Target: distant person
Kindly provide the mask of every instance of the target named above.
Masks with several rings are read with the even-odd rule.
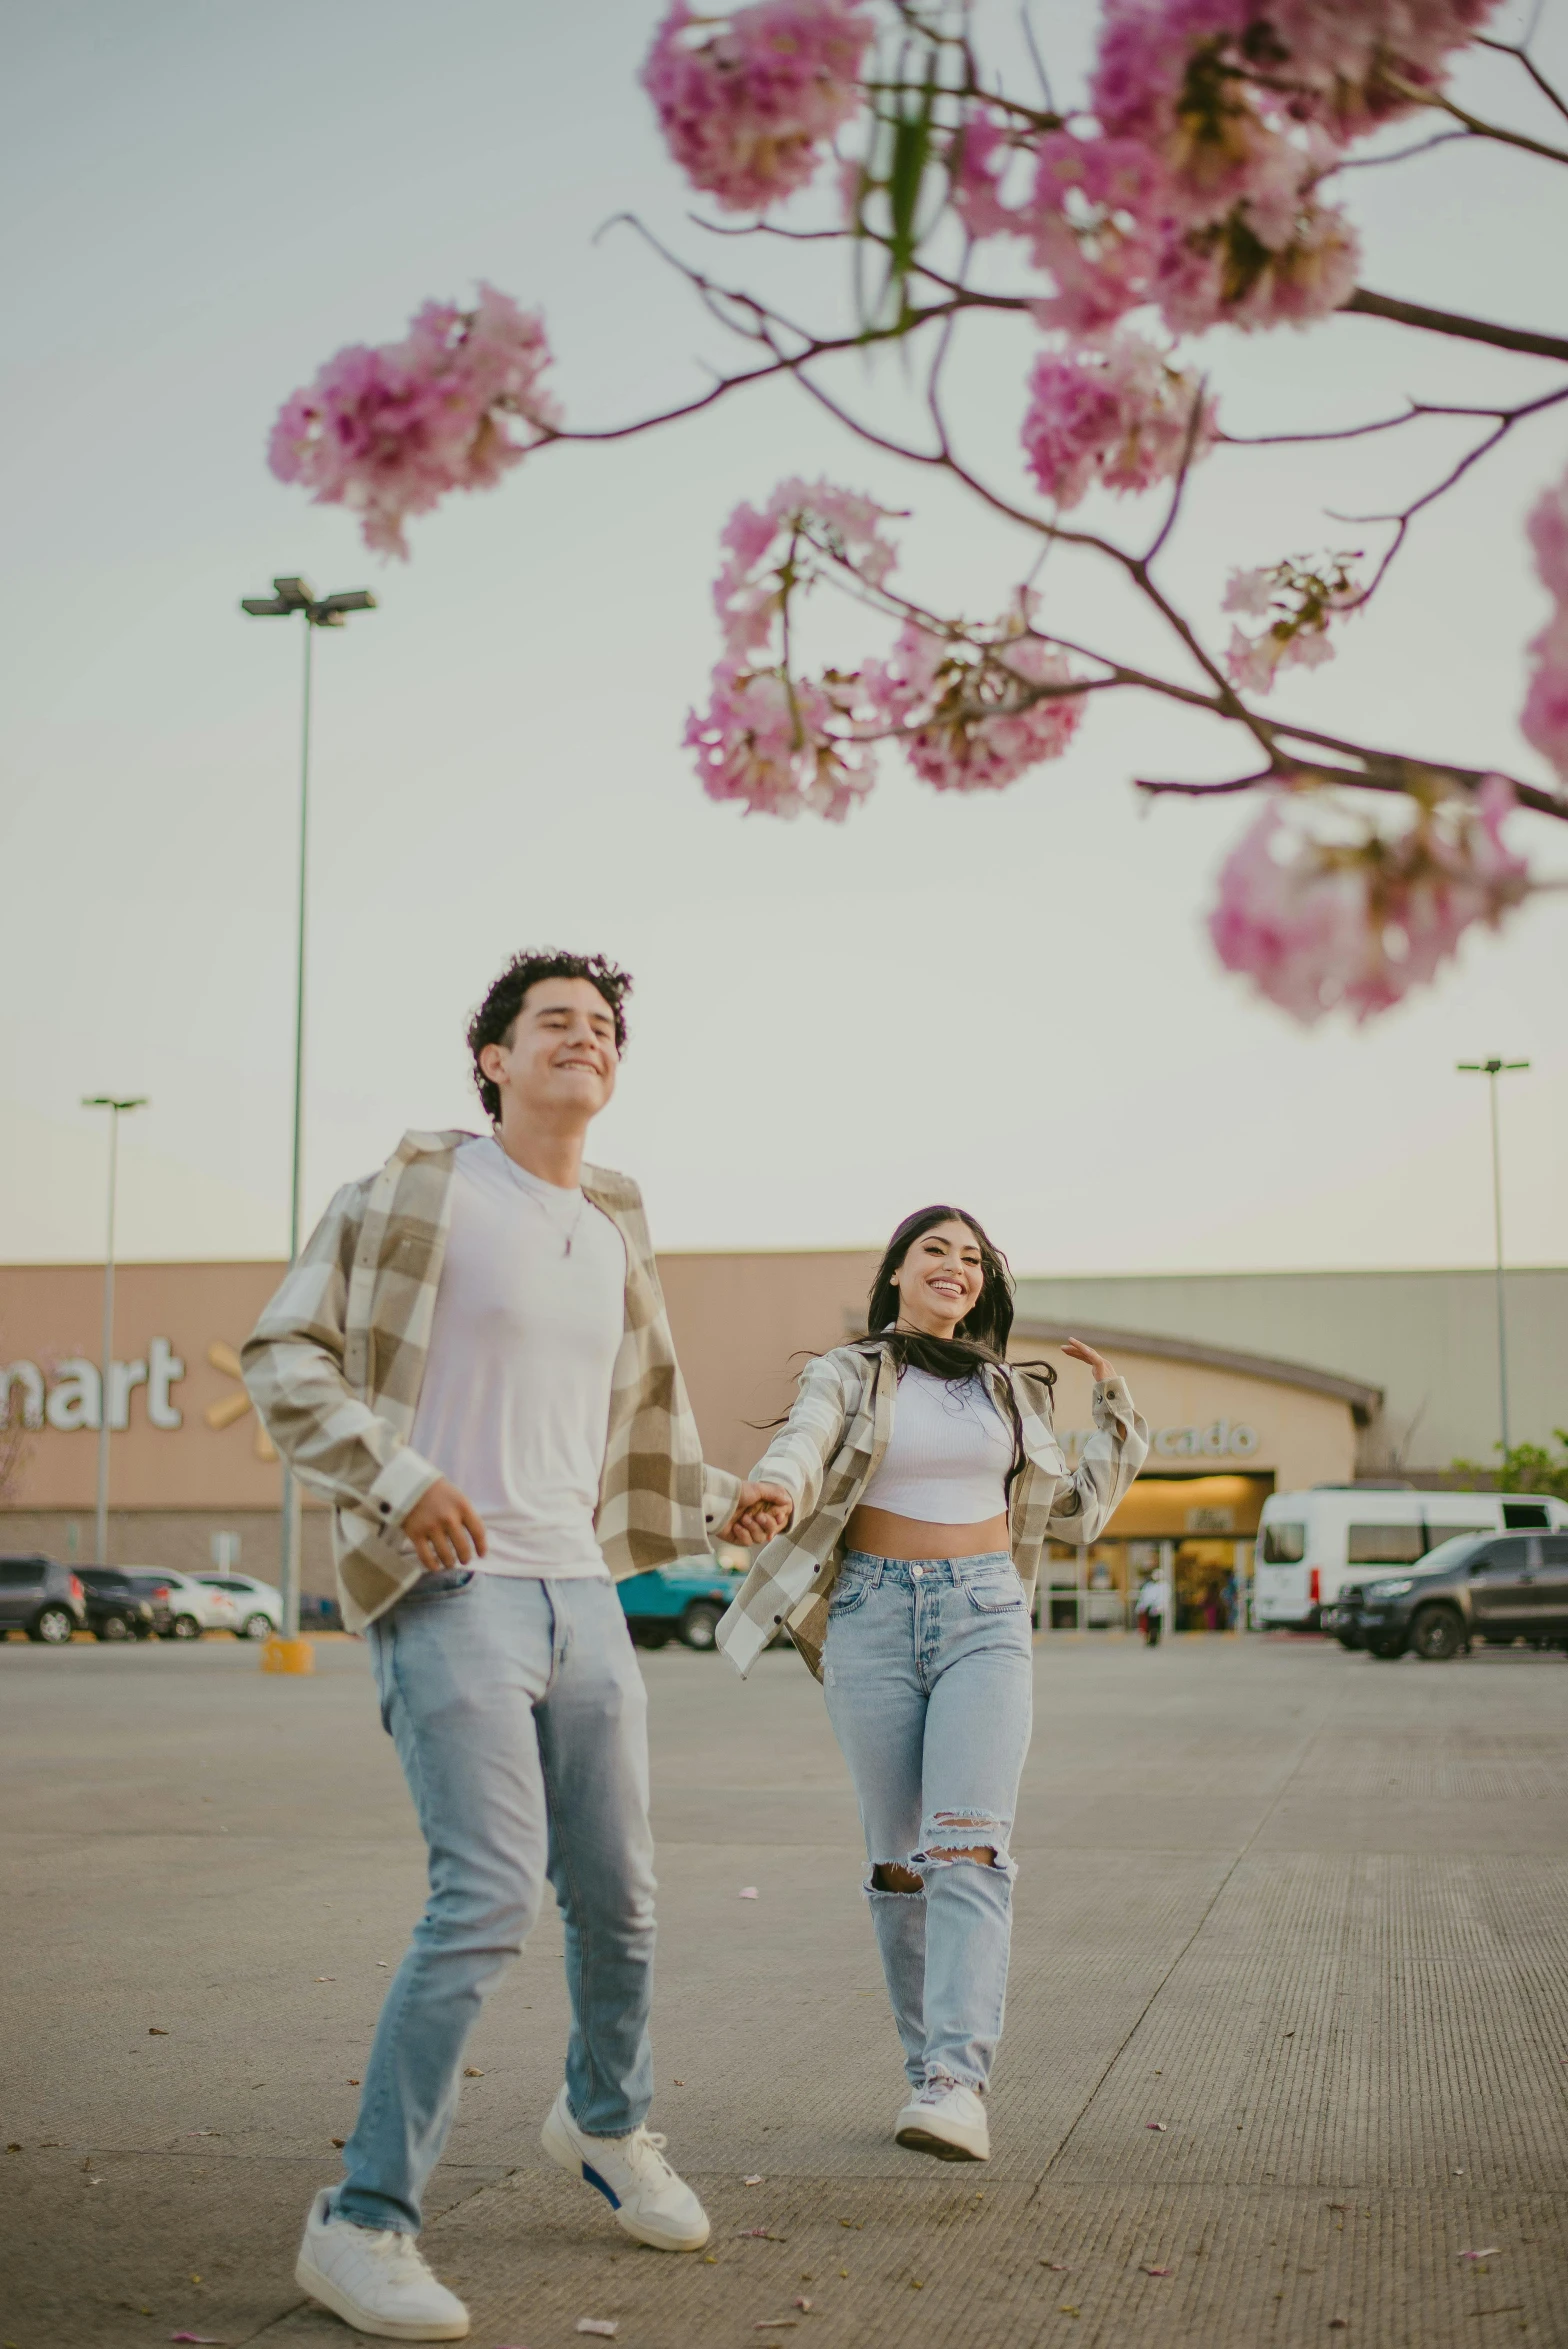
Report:
[[[784,1623],[824,1687],[829,1718],[854,1780],[870,1866],[866,1889],[910,2089],[894,2128],[899,2144],[952,2161],[990,2157],[985,2095],[1003,2021],[1015,1873],[1008,1846],[1032,1721],[1032,1593],[1045,1540],[1093,1541],[1147,1455],[1147,1431],[1123,1383],[1093,1348],[1071,1339],[1063,1350],[1093,1370],[1095,1427],[1076,1472],[1069,1470],[1052,1427],[1051,1365],[1005,1363],[1014,1305],[1007,1264],[972,1216],[947,1205],[926,1208],[898,1225],[871,1287],[867,1337],[810,1362],[788,1420],[752,1474],[755,1486],[782,1489],[782,1501],[740,1502],[737,1524],[773,1536],[718,1629],[719,1644],[743,1675]]]
[[[661,2250],[696,2251],[709,2239],[709,2219],[644,2125],[653,2090],[649,2030],[654,1924],[645,1694],[614,1580],[700,1551],[759,1490],[705,1466],[675,1356],[639,1191],[628,1177],[582,1163],[587,1127],[612,1096],[624,1040],[628,976],[600,955],[521,953],[496,979],[467,1034],[489,1134],[410,1132],[381,1171],[340,1191],[243,1350],[247,1383],[275,1444],[303,1483],[331,1500],[343,1621],[367,1636],[385,1724],[395,1740],[429,1850],[430,1899],[382,2007],[341,2185],[315,2196],[295,2273],[302,2289],[363,2333],[404,2339],[459,2340],[470,2319],[417,2252],[424,2191],[455,2116],[465,2044],[486,1995],[536,1922],[547,1874],[562,1914],[572,2019],[562,2088],[543,2128],[550,2159],[603,2193],[627,2233]]]
[[[1161,1573],[1156,1571],[1151,1573],[1137,1594],[1136,1611],[1138,1620],[1143,1629],[1146,1647],[1153,1648],[1158,1646],[1169,1603],[1169,1589]]]

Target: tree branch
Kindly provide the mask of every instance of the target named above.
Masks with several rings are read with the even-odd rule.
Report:
[[[1375,765],[1359,770],[1302,760],[1283,752],[1277,762],[1258,772],[1217,783],[1200,783],[1161,779],[1135,778],[1135,788],[1151,797],[1173,795],[1199,799],[1245,793],[1272,782],[1300,781],[1411,798],[1411,782],[1441,779],[1473,792],[1486,777],[1480,773],[1439,762],[1397,760],[1403,779]],[[1520,806],[1568,822],[1568,804],[1505,774]],[[1358,754],[1374,760],[1378,754]]]
[[[1568,339],[1510,327],[1395,299],[1358,286],[1340,309],[1344,311],[1379,317],[1396,323],[1517,352],[1568,361]]]
[[[1476,45],[1516,59],[1540,92],[1561,116],[1568,120],[1568,103],[1536,65],[1524,45],[1504,42],[1478,34],[1474,37]]]

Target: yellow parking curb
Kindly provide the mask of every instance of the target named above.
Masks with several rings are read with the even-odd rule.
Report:
[[[314,1645],[306,1638],[286,1639],[275,1633],[264,1642],[261,1658],[261,1668],[264,1672],[301,1675],[308,1675],[314,1672]]]

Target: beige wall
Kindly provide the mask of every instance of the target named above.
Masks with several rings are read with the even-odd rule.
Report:
[[[1276,1490],[1349,1481],[1354,1475],[1357,1433],[1348,1403],[1310,1391],[1238,1373],[1126,1352],[1116,1360],[1155,1439],[1146,1472],[1152,1476],[1228,1466],[1252,1474],[1272,1469]],[[1056,1347],[1022,1344],[1010,1349],[1016,1357],[1035,1353],[1058,1364],[1056,1424],[1063,1437],[1091,1426],[1089,1373]],[[1219,1439],[1221,1429],[1229,1432],[1231,1448],[1221,1452],[1188,1449],[1191,1437]],[[1235,1441],[1238,1428],[1256,1433],[1257,1447],[1244,1451]]]
[[[276,1262],[180,1265],[131,1264],[117,1270],[113,1355],[120,1362],[146,1361],[154,1337],[168,1340],[185,1369],[169,1392],[182,1424],[173,1430],[151,1426],[145,1387],[130,1391],[128,1426],[112,1438],[113,1502],[126,1508],[276,1508],[279,1469],[258,1456],[253,1411],[222,1430],[207,1425],[206,1412],[240,1395],[240,1384],[209,1361],[209,1347],[239,1348],[282,1273]],[[96,1362],[100,1341],[103,1273],[95,1267],[70,1265],[0,1268],[0,1365],[31,1359],[51,1378],[63,1360],[77,1356]],[[95,1490],[96,1436],[91,1430],[47,1427],[29,1442],[18,1499],[34,1508],[91,1509]],[[21,1400],[14,1387],[10,1399],[13,1413]]]
[[[120,1362],[146,1360],[152,1339],[165,1338],[184,1368],[168,1392],[181,1424],[173,1429],[149,1425],[146,1388],[131,1390],[128,1427],[113,1436],[111,1501],[117,1514],[149,1513],[139,1533],[153,1539],[153,1514],[160,1519],[163,1563],[205,1562],[207,1532],[224,1527],[245,1528],[244,1563],[270,1572],[279,1478],[278,1467],[259,1456],[253,1412],[215,1429],[207,1415],[240,1398],[239,1382],[210,1360],[210,1349],[238,1348],[281,1274],[275,1262],[128,1266],[118,1274],[114,1355]],[[765,1423],[786,1412],[803,1357],[842,1342],[862,1313],[876,1259],[871,1251],[675,1254],[660,1259],[673,1328],[709,1459],[740,1472],[750,1467],[769,1441]],[[1128,1354],[1119,1361],[1152,1428],[1162,1432],[1149,1472],[1270,1474],[1277,1488],[1347,1480],[1354,1471],[1355,1432],[1346,1403],[1241,1373]],[[0,1268],[0,1364],[30,1359],[51,1377],[68,1356],[97,1357],[102,1273],[90,1266]],[[96,1460],[95,1433],[49,1426],[31,1438],[3,1538],[9,1546],[35,1538],[63,1551],[63,1526],[85,1516],[90,1539]],[[1058,1424],[1065,1436],[1090,1427],[1088,1374],[1053,1347],[1025,1341],[1014,1353],[1051,1358],[1060,1368]],[[112,1553],[128,1560],[139,1532],[121,1526]],[[1237,1428],[1255,1432],[1252,1449],[1235,1449]]]

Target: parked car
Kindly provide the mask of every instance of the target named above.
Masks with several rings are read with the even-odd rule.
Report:
[[[142,1566],[126,1568],[126,1573],[139,1579],[147,1577],[168,1592],[169,1623],[160,1627],[160,1636],[183,1640],[196,1639],[209,1630],[233,1631],[239,1619],[236,1603],[227,1591],[210,1588],[198,1578],[172,1570]]]
[[[87,1626],[99,1641],[112,1642],[152,1638],[156,1628],[153,1602],[138,1591],[124,1571],[113,1567],[81,1567],[77,1573],[84,1590]]]
[[[31,1641],[52,1645],[67,1644],[86,1621],[86,1602],[82,1583],[73,1570],[40,1554],[0,1556],[0,1638],[12,1630],[23,1630]]]
[[[174,1616],[170,1578],[166,1574],[150,1569],[130,1567],[121,1570],[135,1593],[149,1605],[152,1613],[153,1632],[159,1637],[168,1637],[171,1632]]]
[[[1368,1567],[1400,1571],[1416,1564],[1437,1546],[1460,1535],[1539,1530],[1568,1530],[1568,1503],[1554,1497],[1483,1492],[1434,1492],[1392,1483],[1387,1485],[1327,1486],[1267,1497],[1261,1513],[1254,1579],[1254,1622],[1259,1629],[1341,1630],[1325,1620],[1324,1609],[1334,1609],[1347,1582],[1366,1583]]]
[[[1468,1650],[1477,1638],[1491,1646],[1509,1646],[1522,1639],[1534,1648],[1568,1647],[1568,1533],[1549,1532],[1459,1537],[1439,1545],[1406,1574],[1374,1578],[1343,1591],[1335,1612],[1348,1618],[1349,1644],[1362,1647],[1378,1660],[1395,1660],[1409,1651],[1426,1660],[1446,1660]]]
[[[196,1575],[193,1580],[224,1593],[234,1600],[237,1615],[231,1627],[236,1637],[256,1641],[262,1640],[280,1628],[282,1620],[281,1592],[257,1578],[213,1570]]]
[[[643,1647],[658,1649],[675,1637],[694,1650],[713,1650],[717,1625],[744,1579],[710,1560],[694,1559],[625,1579],[617,1587],[634,1640]]]

